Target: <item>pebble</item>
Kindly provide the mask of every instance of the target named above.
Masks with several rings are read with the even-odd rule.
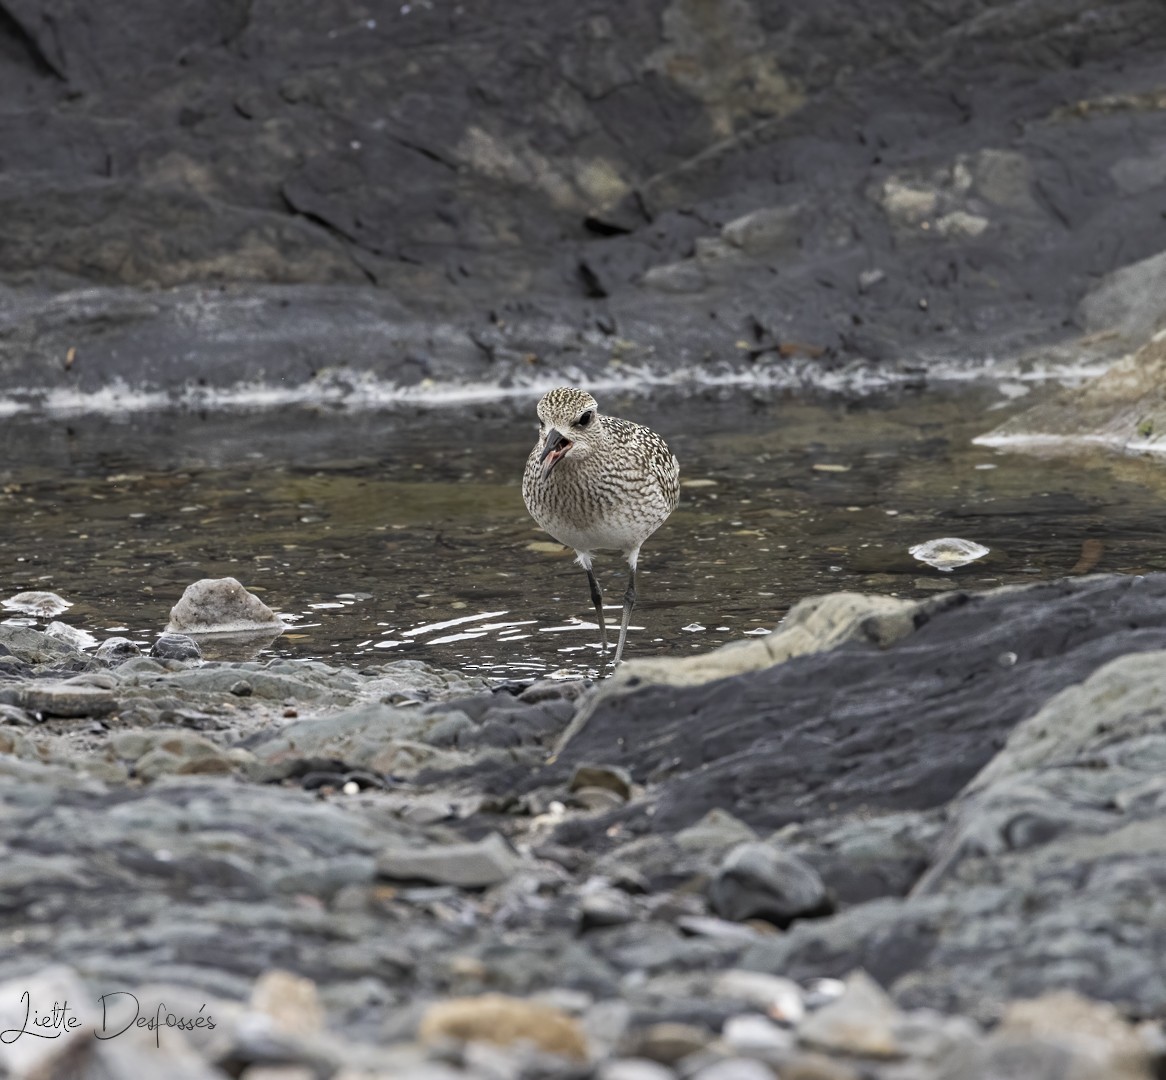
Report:
[[[759,1014],[744,1014],[728,1018],[722,1029],[722,1039],[729,1048],[738,1054],[770,1060],[784,1060],[796,1047],[796,1038],[789,1029],[781,1027]]]
[[[726,1059],[701,1069],[693,1075],[692,1080],[775,1080],[774,1071],[766,1065],[751,1058],[738,1058]]]

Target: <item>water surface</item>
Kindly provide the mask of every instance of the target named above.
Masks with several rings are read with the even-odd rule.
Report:
[[[531,403],[375,413],[302,408],[275,412],[6,420],[0,433],[0,598],[25,589],[52,589],[75,603],[62,620],[102,638],[119,633],[149,645],[186,585],[200,577],[234,576],[297,624],[265,653],[357,662],[405,656],[504,678],[597,671],[598,641],[584,573],[533,524],[522,505],[519,481],[536,430]],[[701,397],[611,395],[600,403],[607,411],[651,424],[664,434],[682,462],[682,506],[643,549],[628,657],[691,652],[768,630],[799,598],[851,588],[909,597],[954,587],[987,587],[1085,572],[1166,570],[1166,470],[1153,461],[1108,456],[1036,457],[975,446],[970,441],[1040,394],[975,385],[939,391],[904,390],[854,401],[720,390]],[[946,535],[986,544],[992,554],[950,574],[931,569],[907,555],[913,544]],[[596,561],[616,624],[627,570],[613,552]]]

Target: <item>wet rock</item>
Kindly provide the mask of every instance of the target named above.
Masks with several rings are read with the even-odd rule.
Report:
[[[149,652],[150,657],[158,659],[182,661],[197,661],[202,659],[202,651],[194,639],[184,634],[170,633],[164,633],[156,639]]]
[[[709,894],[714,909],[723,917],[738,921],[756,917],[764,918],[783,928],[796,918],[811,917],[827,913],[832,906],[820,877],[813,869],[797,857],[760,842],[747,842],[737,846],[726,855],[709,887]]]
[[[827,1051],[856,1056],[878,1058],[894,1058],[903,1056],[904,1050],[895,1032],[904,1016],[878,984],[863,972],[859,971],[847,977],[844,995],[808,1016],[798,1028],[798,1038],[808,1046]]]
[[[141,655],[141,651],[138,645],[126,638],[114,637],[101,642],[94,653],[95,658],[112,668],[119,665],[130,659]]]
[[[44,631],[47,637],[62,641],[79,650],[91,649],[98,644],[97,639],[88,632],[59,621],[49,622]]]
[[[82,652],[68,642],[52,638],[31,628],[0,623],[0,644],[6,648],[10,655],[27,664],[60,666],[78,664],[84,664],[87,659]]]
[[[395,847],[383,850],[377,859],[377,872],[383,877],[395,880],[417,880],[466,888],[483,888],[503,883],[524,866],[523,860],[499,834],[493,833],[477,843],[434,845],[424,848]]]
[[[166,632],[173,634],[234,634],[283,628],[283,623],[275,613],[255,595],[247,590],[235,578],[228,577],[219,579],[203,579],[188,586],[179,601],[171,610]]]
[[[41,681],[25,685],[18,691],[17,704],[31,713],[64,718],[99,717],[109,715],[117,709],[118,697],[109,689],[69,680],[60,682]]]
[[[74,605],[55,593],[44,591],[24,591],[0,601],[0,605],[8,610],[33,615],[41,619],[50,619],[62,613]]]
[[[1027,447],[1079,447],[1101,444],[1115,449],[1136,451],[1161,449],[1166,433],[1166,336],[1160,335],[1136,352],[1117,361],[1102,375],[1079,387],[1064,389],[1051,398],[1017,415],[975,440],[977,444],[1020,449]]]
[[[428,1044],[447,1039],[465,1042],[479,1040],[504,1046],[525,1042],[545,1052],[583,1061],[588,1053],[586,1038],[578,1021],[559,1010],[541,1003],[499,994],[489,994],[476,997],[455,999],[436,1003],[428,1008],[418,1027],[419,1037]]]
[[[626,801],[631,796],[632,779],[627,770],[619,766],[589,765],[584,764],[577,767],[572,775],[569,786],[571,791],[576,792],[585,788],[594,788],[605,789],[614,793],[622,800]]]

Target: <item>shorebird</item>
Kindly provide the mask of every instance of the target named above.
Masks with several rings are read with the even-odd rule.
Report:
[[[586,571],[599,626],[603,656],[608,650],[602,592],[592,569],[592,554],[597,550],[613,549],[621,551],[631,570],[624,598],[622,620],[613,666],[621,662],[630,616],[636,600],[636,569],[641,546],[666,520],[677,506],[679,495],[679,464],[661,436],[645,426],[601,414],[593,396],[578,388],[560,387],[546,393],[538,403],[539,437],[526,465],[523,481],[523,497],[533,519],[556,540],[576,551],[577,561]]]

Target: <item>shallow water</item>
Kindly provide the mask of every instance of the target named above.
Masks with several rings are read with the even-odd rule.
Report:
[[[533,524],[522,505],[519,478],[536,431],[531,403],[386,413],[302,409],[254,414],[163,414],[47,421],[11,418],[0,427],[0,599],[25,589],[51,589],[75,603],[60,620],[104,638],[119,633],[149,646],[187,584],[201,577],[234,576],[297,624],[264,653],[355,661],[410,657],[499,677],[598,671],[598,641],[584,573]],[[1166,569],[1166,470],[1157,462],[1104,455],[1039,458],[975,446],[970,441],[1040,394],[967,384],[951,391],[910,391],[852,401],[717,391],[698,398],[611,396],[600,403],[609,412],[653,424],[682,460],[681,508],[644,547],[628,657],[684,653],[766,631],[802,597],[847,588],[913,597],[952,587],[982,587],[1097,571],[1143,572]],[[947,535],[988,545],[989,556],[947,574],[921,564],[907,553],[912,545]],[[627,570],[612,552],[596,561],[616,625]]]

